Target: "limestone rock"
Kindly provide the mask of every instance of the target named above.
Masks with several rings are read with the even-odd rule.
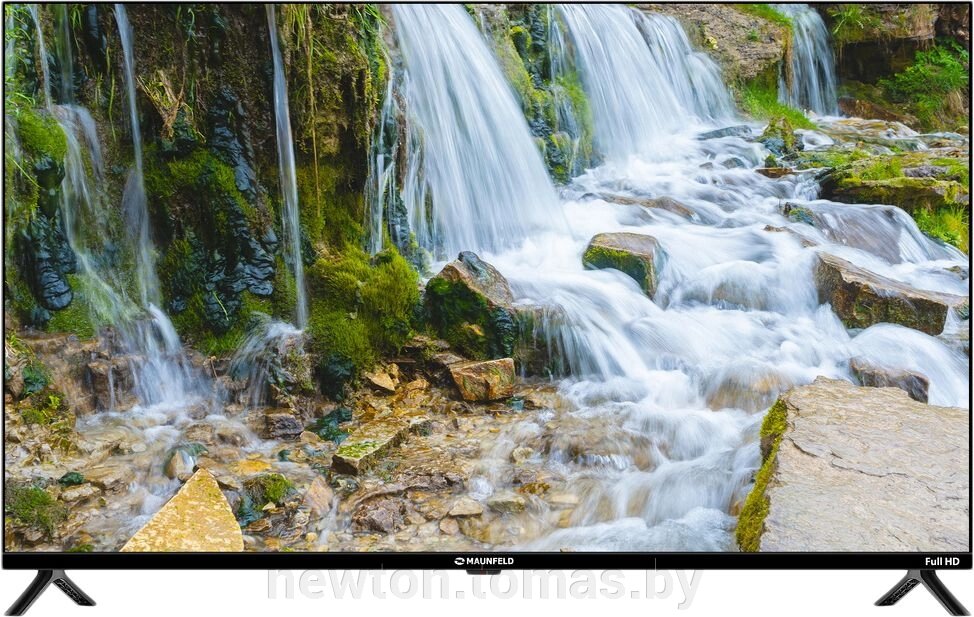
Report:
[[[125,410],[136,403],[136,399],[133,393],[132,373],[128,359],[123,357],[99,358],[87,363],[87,378],[90,383],[94,396],[96,408],[102,410]]]
[[[649,296],[653,297],[656,291],[658,267],[664,255],[656,239],[650,236],[632,233],[601,233],[592,238],[583,255],[583,262],[586,267],[598,269],[610,268],[618,270],[632,277]]]
[[[869,362],[860,358],[853,358],[850,362],[850,368],[861,384],[868,387],[894,387],[903,390],[913,399],[922,403],[928,402],[928,397],[930,382],[926,376],[919,373],[903,370],[893,370]]]
[[[366,469],[389,450],[397,445],[411,432],[419,431],[428,426],[431,420],[423,411],[411,410],[406,413],[377,418],[355,429],[340,446],[332,457],[332,468],[338,473],[357,475]]]
[[[290,440],[297,439],[304,430],[304,426],[298,418],[287,409],[273,409],[267,411],[264,416],[261,437],[265,439],[281,439]]]
[[[913,401],[905,392],[894,388],[861,388],[844,381],[819,378],[812,384],[794,389],[781,397],[776,407],[782,412],[778,446],[763,444],[770,475],[763,495],[751,493],[748,503],[766,498],[767,512],[759,539],[759,550],[772,552],[787,551],[859,552],[874,551],[907,552],[967,551],[969,544],[969,412],[963,409],[932,406]],[[739,520],[739,540],[742,525],[759,524],[747,503]]]
[[[509,358],[479,362],[467,362],[455,363],[449,366],[450,373],[463,399],[467,401],[489,401],[507,398],[513,395],[516,378],[513,359]]]
[[[213,476],[206,469],[199,469],[182,487],[122,548],[122,552],[240,552],[244,549],[242,531],[227,501]]]
[[[320,518],[328,514],[331,510],[334,497],[334,491],[322,476],[315,477],[305,494],[303,504],[308,507],[313,517]]]
[[[949,308],[963,305],[967,298],[941,293],[917,290],[863,269],[835,256],[820,252],[815,274],[820,303],[829,303],[846,326],[852,328],[864,328],[879,323],[895,323],[936,336],[943,331]]]
[[[501,492],[493,495],[487,499],[488,506],[494,511],[502,513],[516,513],[524,511],[526,505],[526,501],[524,497],[514,492]]]
[[[484,508],[480,503],[469,497],[462,497],[456,501],[448,512],[449,516],[456,517],[478,516],[484,512]]]

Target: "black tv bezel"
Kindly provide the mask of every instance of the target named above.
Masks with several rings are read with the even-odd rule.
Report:
[[[72,569],[77,570],[229,570],[306,569],[328,570],[349,569],[425,569],[471,571],[500,570],[596,569],[622,570],[689,569],[733,570],[912,570],[917,569],[974,570],[974,553],[971,548],[971,539],[974,534],[974,520],[969,511],[974,494],[969,481],[974,478],[971,465],[972,433],[969,415],[968,431],[968,548],[967,552],[736,552],[514,552],[492,551],[442,552],[214,552],[142,553],[100,552],[83,553],[6,551],[6,524],[2,533],[4,542],[0,554],[0,570]],[[6,480],[6,448],[0,454],[3,463],[2,482]],[[972,2],[955,0],[938,4],[971,6]],[[714,4],[722,1],[690,0],[689,4]],[[6,444],[5,423],[0,423],[0,439]],[[974,390],[968,396],[969,414],[974,400]],[[968,146],[969,161],[974,151],[969,135]],[[974,69],[969,65],[968,78],[971,83]],[[5,237],[2,242],[4,254],[8,248]],[[433,0],[439,4],[456,3],[443,0]],[[969,253],[968,266],[974,265],[974,260]],[[974,114],[969,108],[968,127]],[[968,192],[974,187],[974,181],[969,181]],[[973,287],[969,278],[968,298]],[[382,0],[377,4],[393,4],[388,0]],[[974,22],[974,16],[969,16],[968,25]],[[825,4],[821,0],[807,4]],[[0,264],[0,271],[5,271],[5,264]],[[6,503],[3,493],[0,503]]]

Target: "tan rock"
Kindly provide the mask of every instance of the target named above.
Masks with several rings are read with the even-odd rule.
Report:
[[[328,514],[332,508],[334,497],[334,491],[323,477],[317,476],[312,482],[305,494],[303,505],[309,508],[313,517],[320,518]]]
[[[484,511],[483,505],[469,497],[464,496],[456,501],[449,511],[449,515],[455,517],[459,517],[476,516],[481,515]]]
[[[776,457],[767,463],[775,465],[765,492],[768,508],[759,542],[761,551],[884,552],[963,552],[969,549],[970,416],[968,410],[927,405],[913,400],[899,388],[860,388],[847,382],[818,378],[813,384],[797,388],[781,396],[785,414],[785,425]],[[741,520],[747,516],[747,504]]]
[[[450,373],[463,399],[469,401],[489,401],[507,398],[513,395],[516,378],[513,359],[509,358],[479,362],[474,361],[455,363],[449,366]]]
[[[122,552],[241,552],[244,547],[241,530],[226,499],[213,476],[206,469],[199,469],[183,486],[122,548]]]
[[[601,233],[592,238],[583,255],[583,263],[587,268],[602,269],[608,268],[618,270],[634,279],[648,296],[653,297],[656,290],[658,265],[665,256],[656,239],[647,235],[632,233]]]

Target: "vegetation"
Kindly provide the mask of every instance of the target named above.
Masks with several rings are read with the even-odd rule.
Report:
[[[942,41],[930,49],[917,51],[913,63],[901,72],[879,82],[889,100],[905,105],[908,112],[917,117],[923,128],[948,126],[952,123],[966,123],[966,100],[969,83],[970,60],[968,51],[954,41]]]
[[[6,512],[23,524],[42,531],[49,537],[54,536],[58,525],[67,518],[67,508],[45,489],[38,486],[30,485],[26,486],[9,486],[5,492],[4,507]]]
[[[764,521],[767,516],[770,505],[766,495],[768,484],[775,470],[777,456],[783,434],[787,426],[787,406],[779,399],[768,411],[762,424],[760,433],[762,460],[762,464],[755,476],[753,488],[747,497],[739,516],[735,534],[740,549],[745,552],[755,552],[760,550],[760,542],[764,529]]]
[[[749,115],[757,119],[785,118],[794,128],[811,129],[817,128],[802,111],[779,101],[776,83],[770,85],[759,80],[744,85],[740,96],[740,100],[743,111]]]
[[[769,21],[777,25],[785,27],[790,30],[792,26],[792,19],[778,10],[770,4],[762,3],[739,3],[731,5],[740,12]]]
[[[955,247],[968,254],[970,253],[970,209],[958,206],[952,206],[933,211],[921,210],[915,214],[914,218],[919,229],[928,235]]]

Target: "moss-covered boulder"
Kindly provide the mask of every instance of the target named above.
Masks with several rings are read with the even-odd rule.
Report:
[[[451,364],[448,369],[455,384],[464,400],[484,402],[508,398],[513,395],[516,378],[513,359],[509,358],[479,362],[462,362]]]
[[[794,131],[794,126],[786,116],[777,116],[770,119],[767,126],[757,141],[763,145],[776,157],[785,157],[797,154],[802,148],[802,143]]]
[[[866,270],[833,255],[821,253],[815,271],[815,279],[820,303],[829,303],[845,325],[850,328],[865,328],[878,323],[893,323],[916,329],[934,336],[943,332],[949,309],[962,307],[968,302],[967,298],[941,293],[918,290]]]
[[[665,256],[656,239],[650,236],[632,233],[602,233],[593,237],[583,255],[583,262],[586,267],[596,269],[610,268],[618,270],[633,278],[650,298],[655,295],[658,279],[658,270]]]
[[[485,359],[510,357],[513,353],[517,336],[516,315],[513,307],[513,296],[506,280],[494,267],[471,252],[462,252],[455,261],[449,263],[426,284],[425,303],[430,323],[438,334],[462,352],[476,359]]]
[[[897,388],[861,388],[844,381],[817,378],[814,383],[794,389],[781,396],[768,413],[761,429],[761,464],[737,522],[736,539],[742,551],[786,552],[791,551],[941,551],[966,550],[968,539],[967,481],[956,481],[967,476],[969,412],[962,409],[927,405],[913,400]],[[930,494],[940,495],[938,515],[930,518]]]

